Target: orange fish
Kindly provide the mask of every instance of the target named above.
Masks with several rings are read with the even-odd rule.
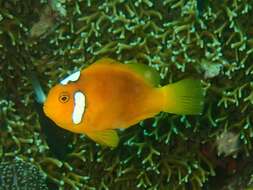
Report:
[[[119,139],[116,130],[127,128],[147,118],[153,117],[161,111],[178,114],[200,114],[203,106],[203,91],[199,80],[191,79],[185,79],[178,82],[161,87],[159,87],[160,76],[156,71],[144,64],[122,64],[110,58],[102,58],[84,70],[73,73],[51,89],[44,104],[44,112],[50,118],[59,126],[75,133],[83,133],[96,142],[103,145],[114,147],[118,145]]]

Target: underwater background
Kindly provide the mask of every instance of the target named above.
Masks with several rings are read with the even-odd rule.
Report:
[[[144,189],[153,190],[200,189],[209,190],[213,189],[236,190],[253,189],[253,161],[252,157],[253,127],[253,55],[253,0],[226,0],[222,1],[196,0],[128,0],[24,0],[0,0],[0,190],[29,189],[117,190]],[[201,79],[205,90],[205,106],[202,116],[184,116],[162,113],[120,133],[120,145],[113,150],[97,145],[83,135],[78,135],[57,129],[53,130],[47,129],[52,123],[44,120],[40,105],[36,100],[32,83],[38,79],[45,93],[61,79],[75,70],[85,68],[96,60],[106,56],[116,59],[124,63],[137,62],[147,64],[160,72],[163,84],[174,82],[188,76],[193,76]]]

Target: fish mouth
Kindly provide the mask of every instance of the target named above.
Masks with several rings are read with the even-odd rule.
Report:
[[[46,103],[46,101],[43,105],[43,111],[47,117],[49,117],[48,113],[48,109],[49,109]]]

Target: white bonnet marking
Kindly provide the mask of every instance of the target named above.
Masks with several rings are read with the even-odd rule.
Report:
[[[85,96],[82,92],[78,91],[76,93],[75,91],[74,98],[74,109],[72,115],[72,120],[74,124],[78,124],[81,123],[82,119],[85,109]]]
[[[73,73],[64,79],[60,82],[62,85],[66,85],[69,83],[67,82],[73,81],[71,82],[77,81],[80,77],[81,72],[80,71],[76,71],[78,72]]]

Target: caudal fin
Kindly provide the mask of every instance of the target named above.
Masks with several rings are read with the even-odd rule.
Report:
[[[164,92],[165,96],[165,102],[164,109],[163,111],[171,113],[180,114],[193,114],[191,115],[197,114],[201,114],[203,107],[203,103],[204,95],[200,80],[192,79],[185,79],[178,82],[171,84],[169,84],[161,88]]]

